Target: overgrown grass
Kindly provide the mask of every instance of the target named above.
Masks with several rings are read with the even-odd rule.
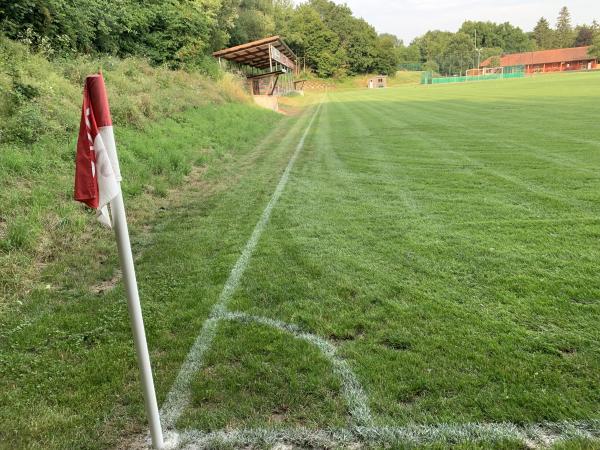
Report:
[[[82,56],[69,60],[48,61],[39,55],[30,53],[25,46],[0,37],[0,182],[3,187],[0,191],[0,311],[21,297],[39,281],[40,269],[64,253],[88,231],[88,244],[96,240],[95,232],[88,228],[87,219],[81,207],[72,202],[73,159],[81,106],[83,79],[101,68],[106,79],[119,146],[120,158],[131,174],[124,188],[130,198],[146,193],[164,197],[168,189],[181,183],[194,164],[203,164],[207,156],[196,146],[203,146],[208,151],[222,152],[234,146],[235,134],[225,133],[218,139],[219,128],[236,126],[239,116],[246,114],[247,108],[236,106],[215,109],[210,106],[234,102],[244,104],[250,102],[239,82],[227,74],[217,82],[196,74],[151,67],[145,61],[137,59],[122,60],[106,57],[100,59]],[[204,108],[208,122],[198,120],[194,147],[169,135],[161,135],[156,142],[143,138],[151,135],[157,121],[171,118],[169,124],[161,124],[177,135],[179,129],[191,126],[187,118],[177,114],[193,108]]]
[[[91,215],[71,200],[72,160],[55,166],[48,184],[44,181],[39,190],[52,190],[35,201],[41,217],[55,217],[55,224],[41,223],[37,238],[47,241],[47,256],[36,268],[39,272],[26,292],[7,306],[0,322],[0,441],[10,448],[31,447],[58,448],[104,448],[114,446],[131,433],[138,433],[144,416],[138,390],[136,369],[122,288],[116,275],[118,263],[113,233],[98,226]],[[238,165],[249,158],[256,145],[282,117],[272,112],[239,104],[200,107],[147,126],[144,131],[123,127],[116,128],[134,251],[142,265],[147,255],[168,263],[174,272],[160,274],[154,279],[162,288],[144,286],[153,275],[143,269],[139,273],[140,289],[151,343],[158,329],[166,349],[174,336],[164,326],[187,327],[196,322],[170,322],[175,317],[163,301],[165,293],[179,285],[176,266],[192,268],[177,252],[189,250],[189,241],[174,237],[180,243],[155,244],[162,236],[151,231],[155,224],[166,221],[181,202],[175,186],[195,193],[195,200],[186,214],[203,216],[203,209],[209,210],[215,195],[227,189],[245,171]],[[177,367],[162,362],[154,349],[158,386],[163,386],[165,365],[172,374]],[[23,265],[14,268],[14,275],[27,271],[26,250],[21,248],[14,253],[23,259]],[[176,232],[181,236],[186,233],[185,222],[178,222],[183,227]],[[13,257],[13,252],[6,252],[5,258]],[[176,346],[189,344],[185,339]],[[180,312],[189,315],[184,306]]]

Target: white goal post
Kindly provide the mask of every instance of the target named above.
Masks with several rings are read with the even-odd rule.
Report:
[[[484,69],[470,69],[466,71],[466,76],[472,77],[473,76],[479,76],[484,74]]]

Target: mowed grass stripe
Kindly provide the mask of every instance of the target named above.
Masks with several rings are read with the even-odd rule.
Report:
[[[533,209],[538,215],[542,215],[544,206],[539,204],[539,199],[557,202],[566,201],[539,188],[465,155],[465,153],[457,150],[458,146],[450,144],[440,136],[440,127],[436,126],[438,135],[424,131],[423,122],[405,119],[410,115],[394,113],[383,108],[382,121],[390,125],[402,123],[405,135],[397,138],[406,145],[415,145],[427,150],[428,157],[434,164],[421,162],[417,164],[412,163],[399,170],[400,175],[415,173],[410,184],[413,190],[423,182],[427,183],[427,204],[437,196],[443,196],[446,200],[449,194],[460,200],[464,199],[463,192],[470,187],[485,186],[500,192],[498,196],[494,197],[492,204],[489,203],[488,191],[480,190],[481,194],[487,197],[478,201],[481,217],[488,217],[497,214],[498,208],[509,214],[530,214]],[[380,111],[365,101],[364,108],[370,114],[375,114]],[[522,198],[516,202],[507,195],[509,191],[513,198],[517,195]],[[515,192],[512,185],[524,188]],[[437,172],[441,177],[427,176]],[[457,211],[456,204],[451,205]],[[468,201],[473,202],[473,195]],[[378,141],[378,137],[372,139]],[[505,211],[510,207],[511,211]],[[530,198],[533,193],[534,199]],[[439,204],[434,207],[439,208]]]
[[[562,168],[598,173],[598,171],[588,167],[590,162],[590,158],[598,158],[598,152],[593,148],[600,146],[600,140],[581,139],[582,134],[575,132],[556,132],[555,129],[564,130],[569,122],[576,120],[580,129],[585,129],[589,126],[588,136],[596,131],[589,119],[581,120],[579,116],[584,113],[578,111],[574,118],[572,113],[576,108],[576,103],[559,111],[555,111],[554,117],[559,117],[556,122],[536,120],[536,113],[527,109],[532,103],[525,98],[521,100],[522,110],[528,111],[528,116],[524,116],[521,112],[508,117],[496,113],[496,108],[491,109],[488,114],[476,114],[480,112],[468,102],[449,102],[443,105],[431,102],[422,102],[415,106],[420,109],[433,111],[432,116],[438,119],[450,115],[452,119],[452,127],[462,128],[475,139],[479,134],[481,129],[486,129],[486,137],[497,138],[490,140],[503,156],[518,155],[526,148],[533,151],[530,156],[558,165]],[[496,126],[508,119],[511,124],[510,130]],[[555,147],[571,149],[568,154],[552,151]],[[535,138],[535,145],[530,144],[526,141]],[[497,133],[489,132],[490,128],[497,128]],[[576,154],[584,152],[578,160]]]
[[[460,120],[455,126],[453,121],[444,117],[448,115],[454,115],[454,110],[447,110],[442,114],[433,114],[431,110],[425,110],[426,122],[435,124],[440,130],[450,131],[457,136],[461,136],[463,140],[453,146],[438,136],[430,134],[426,136],[421,132],[423,138],[431,141],[432,148],[438,148],[447,153],[455,154],[464,160],[464,164],[469,164],[478,169],[484,171],[507,182],[519,186],[537,196],[545,197],[549,200],[562,203],[569,209],[573,206],[577,206],[586,211],[597,207],[597,203],[574,198],[571,192],[563,193],[554,189],[555,179],[568,180],[569,185],[573,185],[573,189],[581,193],[581,188],[591,181],[600,179],[596,174],[586,170],[586,174],[569,173],[568,168],[548,167],[548,164],[533,161],[537,147],[530,146],[529,151],[525,151],[522,145],[515,142],[513,146],[518,148],[517,152],[510,154],[498,150],[498,145],[484,138],[485,127],[472,129],[464,126]],[[394,121],[390,116],[389,109],[385,105],[377,110],[383,113],[383,120]],[[410,122],[409,128],[418,132],[423,123]],[[556,177],[543,176],[555,171]],[[470,155],[474,153],[477,155],[477,159]],[[515,159],[519,159],[519,164],[515,164]],[[564,182],[560,189],[565,190]],[[371,107],[374,113],[376,107]],[[486,146],[490,151],[485,152]]]

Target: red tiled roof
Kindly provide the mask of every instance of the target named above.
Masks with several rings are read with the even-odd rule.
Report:
[[[581,47],[557,49],[519,53],[505,55],[500,58],[501,66],[504,67],[508,66],[566,62],[579,61],[595,60],[596,58],[589,55],[588,52],[589,46]],[[480,64],[483,68],[489,66],[492,58],[488,58]]]

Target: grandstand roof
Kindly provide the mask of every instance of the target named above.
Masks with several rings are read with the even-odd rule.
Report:
[[[597,59],[588,54],[589,46],[583,47],[567,48],[547,50],[510,54],[500,57],[500,64],[502,67],[522,65],[543,64],[562,62],[583,61]],[[482,68],[490,66],[492,58],[489,58],[481,63]]]
[[[273,36],[225,49],[213,53],[214,57],[221,58],[257,68],[262,69],[270,68],[272,60],[276,60],[285,66],[293,69],[295,65],[296,56],[293,52],[281,38],[280,36]],[[270,46],[279,51],[280,55],[274,55],[269,50]]]

